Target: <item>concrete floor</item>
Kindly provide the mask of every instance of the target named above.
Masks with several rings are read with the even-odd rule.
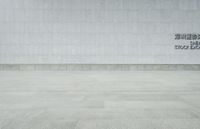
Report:
[[[181,71],[167,72],[111,72],[24,72],[11,71],[13,72],[0,71],[0,129],[200,129],[200,72],[179,72]]]

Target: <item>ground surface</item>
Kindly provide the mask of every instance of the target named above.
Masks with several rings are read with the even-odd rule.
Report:
[[[15,72],[0,72],[0,129],[200,129],[200,72],[117,72]]]

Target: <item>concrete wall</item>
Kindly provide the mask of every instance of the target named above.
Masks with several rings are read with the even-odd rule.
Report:
[[[200,33],[200,0],[0,0],[0,64],[73,64],[132,64],[200,64],[200,50],[175,50],[173,45],[185,43],[189,41],[175,41],[173,36],[177,33]]]

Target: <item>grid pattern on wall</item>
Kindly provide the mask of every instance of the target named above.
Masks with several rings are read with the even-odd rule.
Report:
[[[95,64],[200,64],[200,50],[174,50],[174,44],[175,46],[174,33],[200,33],[200,0],[0,0],[0,64],[8,64],[12,63],[21,64],[62,64],[69,63],[86,64],[90,63]]]

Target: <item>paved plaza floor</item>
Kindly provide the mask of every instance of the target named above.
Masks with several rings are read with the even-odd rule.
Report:
[[[0,129],[200,129],[200,72],[184,71],[146,71],[116,72],[101,72],[103,71],[81,72],[33,71],[0,71]]]

